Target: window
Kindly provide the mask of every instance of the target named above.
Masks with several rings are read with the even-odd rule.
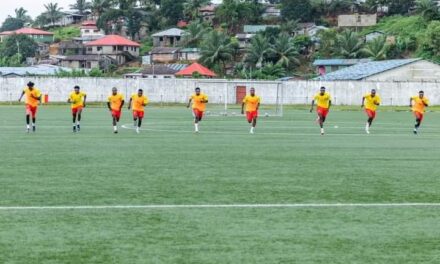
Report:
[[[357,23],[361,23],[361,15],[358,15],[357,18]]]
[[[113,46],[113,51],[116,51],[117,50],[117,46]]]
[[[101,47],[97,47],[97,50],[98,52],[103,50],[103,48]]]
[[[88,52],[92,52],[93,50],[93,48],[92,47],[88,47],[87,50]]]
[[[123,51],[124,46],[123,48],[123,46],[118,46],[118,51]]]
[[[163,37],[159,37],[159,41],[162,42],[163,41]]]
[[[90,31],[89,30],[85,30],[85,33],[89,33]]]

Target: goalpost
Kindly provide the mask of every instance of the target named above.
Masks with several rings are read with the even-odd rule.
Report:
[[[241,115],[241,106],[244,96],[249,93],[249,89],[253,87],[256,91],[256,95],[261,96],[260,115],[262,116],[283,117],[284,86],[282,82],[272,81],[257,81],[235,80],[205,80],[198,80],[194,83],[195,87],[200,87],[202,91],[209,96],[209,105],[206,114],[213,116],[232,116]]]

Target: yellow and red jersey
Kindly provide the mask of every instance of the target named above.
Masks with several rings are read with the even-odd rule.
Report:
[[[328,109],[330,105],[331,97],[331,95],[327,92],[325,92],[322,96],[321,93],[317,93],[314,97],[314,99],[318,107],[324,108]]]
[[[192,108],[201,111],[205,111],[206,109],[206,105],[205,101],[208,101],[208,96],[205,94],[201,93],[198,95],[194,93],[190,98],[192,101]]]
[[[246,106],[246,112],[250,112],[257,111],[258,107],[258,106],[260,103],[261,99],[260,97],[255,95],[256,96],[246,95],[243,100],[243,104],[244,102]]]
[[[132,102],[132,110],[135,111],[144,111],[144,105],[146,105],[150,102],[149,101],[148,97],[144,95],[140,96],[138,94],[134,94],[131,96]]]
[[[121,109],[122,103],[124,100],[124,96],[122,94],[118,93],[115,95],[113,95],[113,94],[108,97],[108,102],[110,103],[110,107],[112,110],[119,111]]]
[[[413,105],[412,109],[414,112],[423,113],[425,112],[426,105],[429,105],[429,101],[427,97],[420,98],[419,96],[414,96],[410,98],[413,100]]]
[[[25,103],[33,107],[37,107],[39,103],[39,99],[41,95],[41,93],[39,89],[34,87],[32,90],[27,87],[23,91],[25,94]]]
[[[85,93],[81,91],[78,93],[77,93],[74,91],[70,93],[69,98],[71,105],[71,109],[76,108],[84,106],[84,98],[86,97],[86,93]]]
[[[370,92],[369,94],[364,95],[365,102],[364,100],[365,109],[373,111],[376,111],[377,109],[377,104],[379,104],[381,103],[381,99],[379,95],[377,95],[377,94],[373,97]]]

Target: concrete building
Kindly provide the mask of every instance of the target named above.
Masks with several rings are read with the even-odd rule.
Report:
[[[139,57],[140,49],[140,45],[136,42],[130,40],[117,35],[109,35],[95,41],[89,42],[85,44],[86,50],[87,55],[101,55],[107,56],[115,60],[118,65],[124,64],[129,61],[133,60]]]
[[[421,59],[401,59],[399,60],[371,61],[370,62],[360,63],[325,75],[318,78],[319,80],[328,81],[345,81],[349,80],[364,81],[388,81],[411,82],[437,82],[440,78],[440,65]]]
[[[154,47],[150,52],[151,57],[151,61],[154,63],[173,63],[179,60],[179,48],[167,47]]]
[[[215,17],[215,9],[216,9],[218,5],[211,4],[209,5],[204,6],[200,8],[199,7],[199,12],[203,20],[203,21],[207,22],[212,23],[212,22]]]
[[[175,74],[181,70],[187,67],[187,64],[163,64],[153,65],[155,64],[146,66],[141,70],[137,72],[133,73],[126,74],[125,73],[124,78],[130,78],[134,79],[141,78],[148,78],[167,79],[171,79],[176,78]]]
[[[313,62],[313,66],[316,67],[316,73],[320,75],[320,76],[333,72],[364,62],[369,62],[372,60],[368,59],[318,59]]]
[[[352,14],[348,15],[339,15],[338,18],[338,27],[365,27],[372,26],[377,24],[377,14]]]
[[[275,5],[269,5],[267,6],[266,6],[262,15],[263,18],[269,18],[274,17],[272,18],[277,18],[281,17],[281,10]]]
[[[178,50],[179,54],[178,56],[179,60],[189,61],[193,62],[198,60],[201,56],[200,53],[200,49],[196,48],[184,48],[182,49]]]
[[[251,40],[255,35],[256,34],[239,33],[235,36],[238,42],[240,50],[241,49],[245,49],[249,47],[250,47]]]
[[[80,29],[81,33],[80,37],[73,38],[76,42],[85,43],[97,40],[104,37],[105,36],[105,32],[104,31],[99,29],[96,24],[96,21],[92,20],[89,20],[82,22]]]
[[[56,21],[52,24],[52,23],[45,25],[46,27],[55,26],[66,26],[79,23],[89,15],[91,14],[89,13],[91,12],[87,11],[83,15],[73,12],[65,11],[67,12],[62,12],[62,16]]]
[[[152,35],[153,39],[153,46],[156,47],[175,47],[179,46],[183,36],[185,33],[185,31],[177,28],[172,28],[167,30],[156,33]]]

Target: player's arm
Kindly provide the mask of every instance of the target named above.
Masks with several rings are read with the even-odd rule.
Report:
[[[428,104],[428,100],[422,100],[422,101],[426,108],[427,106],[428,108],[429,102]]]
[[[69,97],[67,101],[67,103],[72,103],[71,97]]]
[[[132,109],[131,108],[132,102],[132,98],[130,98],[128,106],[128,110]]]
[[[121,103],[120,110],[121,112],[124,105],[125,101],[125,100],[122,100]]]
[[[315,100],[313,99],[311,103],[311,107],[310,112],[312,112],[314,107]]]
[[[366,96],[362,97],[361,109],[362,108],[364,107],[365,97]]]
[[[329,104],[328,108],[329,110],[332,104],[332,100],[329,100]]]
[[[107,103],[107,105],[109,110],[111,111],[112,109],[111,108],[111,104],[109,100]]]
[[[256,109],[258,112],[260,105],[260,101],[257,105]]]
[[[18,100],[20,102],[22,99],[25,93],[23,90],[22,93]]]
[[[208,103],[208,99],[206,98],[205,98],[201,100],[201,103]]]
[[[412,107],[412,103],[413,99],[412,97],[410,98],[409,107]]]
[[[242,102],[241,110],[241,114],[244,114],[244,110],[245,102]]]
[[[87,95],[84,95],[83,106],[84,107],[86,107],[86,103]]]
[[[189,108],[191,104],[192,100],[192,98],[190,98],[187,105],[187,108]]]

